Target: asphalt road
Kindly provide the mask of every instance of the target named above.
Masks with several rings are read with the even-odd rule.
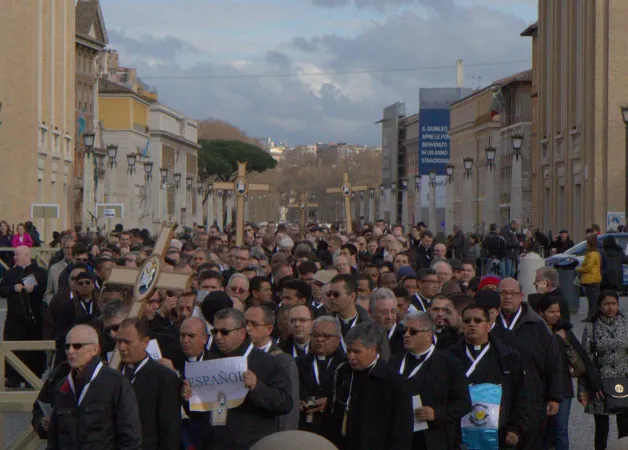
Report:
[[[589,450],[593,448],[593,439],[594,431],[593,416],[583,413],[583,407],[575,399],[572,403],[570,422],[570,449],[575,450]],[[6,414],[4,435],[5,445],[7,445],[15,439],[28,426],[30,426],[30,414]],[[586,300],[584,297],[581,301],[581,309],[577,316],[572,315],[572,321],[574,325],[574,332],[579,339],[582,335],[584,325],[580,320],[585,317],[586,309]],[[0,332],[3,331],[6,312],[6,301],[0,298]],[[611,420],[611,430],[608,442],[617,439],[617,429],[615,420]],[[623,311],[628,312],[628,298],[622,298],[620,302]]]

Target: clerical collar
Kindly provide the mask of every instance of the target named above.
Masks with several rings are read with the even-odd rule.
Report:
[[[407,352],[415,358],[418,359],[420,359],[424,357],[430,352],[431,348],[431,345],[427,350],[421,353]]]
[[[340,317],[339,318],[345,325],[350,323],[357,319],[357,315],[358,317],[358,312],[356,311],[355,315],[352,317],[348,319],[344,319]]]
[[[316,359],[320,361],[325,361],[327,358],[327,356],[323,355],[316,355]]]
[[[204,356],[205,350],[203,350],[198,357],[190,357],[188,358],[188,362],[193,362],[202,361]]]
[[[266,353],[268,353],[272,345],[272,340],[269,339],[268,343],[262,347],[258,348],[261,350],[265,352]]]
[[[297,343],[299,342],[294,341],[294,344],[298,349],[303,350],[309,345],[309,342],[303,344]]]
[[[470,351],[471,350],[472,350],[476,352],[483,350],[489,343],[489,341],[479,345],[475,345],[468,342],[466,342],[466,344]]]

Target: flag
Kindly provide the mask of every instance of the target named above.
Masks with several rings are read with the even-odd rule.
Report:
[[[150,140],[149,138],[146,142],[145,146],[140,150],[140,155],[143,159],[144,158],[148,157],[148,152]]]
[[[469,388],[472,404],[472,411],[461,419],[461,424],[463,441],[469,450],[499,450],[499,437],[498,433],[500,408],[502,393],[501,386],[487,383],[470,386]]]
[[[79,116],[77,119],[78,133],[79,137],[83,135],[86,129],[86,118],[85,120],[83,111],[81,111]]]
[[[495,116],[499,115],[503,104],[503,97],[502,93],[501,88],[499,88],[493,92],[493,96],[492,101],[490,108],[490,112],[491,118],[492,120]]]

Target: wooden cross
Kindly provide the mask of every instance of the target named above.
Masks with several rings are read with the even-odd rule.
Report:
[[[147,300],[151,298],[157,289],[165,289],[185,291],[189,289],[194,275],[162,271],[165,265],[164,259],[178,224],[167,224],[162,227],[150,257],[145,261],[141,268],[114,267],[107,284],[114,284],[128,286],[133,286],[133,303],[129,318],[140,317],[143,313]],[[119,352],[117,346],[110,361],[109,366],[115,369],[119,369],[120,359]]]
[[[306,210],[310,208],[318,208],[318,203],[311,203],[307,202],[307,195],[304,191],[300,195],[300,199],[298,203],[292,203],[287,205],[288,208],[299,208],[300,212],[300,226],[304,228],[306,225]]]
[[[213,189],[231,190],[235,192],[236,198],[236,245],[240,246],[244,244],[244,221],[245,197],[249,191],[253,191],[270,192],[270,185],[262,184],[249,184],[246,178],[246,172],[247,162],[238,162],[238,173],[236,179],[232,182],[213,182]]]
[[[329,194],[336,193],[342,193],[344,197],[345,203],[345,208],[346,228],[347,233],[352,233],[352,221],[351,198],[351,193],[354,192],[366,191],[368,186],[352,186],[349,181],[349,173],[345,171],[343,174],[343,182],[340,188],[327,188],[325,192]]]

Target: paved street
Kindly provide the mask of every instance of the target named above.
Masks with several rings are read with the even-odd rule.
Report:
[[[572,404],[570,427],[571,450],[590,450],[593,446],[593,435],[594,429],[592,416],[583,413],[583,408],[575,399]],[[29,426],[30,416],[26,414],[7,414],[5,418],[5,443],[7,444],[17,437],[26,426]],[[585,318],[586,307],[585,305],[586,299],[581,299],[581,309],[577,317],[572,316],[575,329],[573,330],[580,339],[584,326],[580,319]],[[6,301],[0,298],[0,333],[3,328],[4,324],[6,309]],[[617,436],[616,422],[612,420],[610,437],[613,441]],[[623,298],[621,301],[622,310],[628,311],[628,298]]]

